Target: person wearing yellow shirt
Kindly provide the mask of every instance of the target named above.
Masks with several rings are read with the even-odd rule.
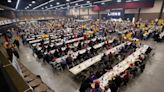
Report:
[[[126,34],[127,39],[130,39],[132,36],[132,32],[128,32],[127,36]]]
[[[138,47],[140,44],[140,40],[138,38],[135,42]]]

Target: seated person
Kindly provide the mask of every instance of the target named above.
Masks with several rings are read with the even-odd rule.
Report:
[[[47,51],[48,53],[51,49],[51,46],[49,45],[48,44]]]
[[[109,56],[105,53],[102,58],[101,60],[103,61],[105,65],[109,62],[111,62],[109,60]]]
[[[73,49],[69,49],[68,53],[66,54],[72,57],[72,59],[75,59],[75,57]]]
[[[91,41],[88,43],[89,47],[91,47],[95,44],[93,43],[95,42]]]
[[[108,83],[108,85],[111,90],[111,92],[117,92],[118,88],[115,83],[116,82],[114,82],[111,80],[109,80]]]
[[[124,84],[124,85],[128,85],[127,84],[129,80],[129,73],[127,69],[124,73],[123,71],[123,74],[121,76],[123,80]]]
[[[103,70],[101,69],[100,71],[99,69],[96,73],[96,77],[99,78],[104,74]]]
[[[118,44],[118,40],[114,39],[112,44],[114,45],[112,46],[116,46]]]
[[[152,50],[151,46],[150,48],[149,46],[147,50],[145,53],[145,54],[149,54]]]
[[[142,73],[145,68],[145,62],[139,62],[139,67],[141,70]]]
[[[122,81],[121,77],[118,75],[116,75],[115,78],[115,82],[118,87],[121,85]]]
[[[37,53],[37,51],[38,51],[36,46],[34,46],[32,50],[33,50],[33,55]]]
[[[47,54],[45,55],[43,60],[47,62],[48,64],[51,60],[52,62],[53,57],[52,54]]]
[[[90,50],[91,54],[95,55],[93,54],[95,54],[95,50],[92,46]]]
[[[137,48],[135,41],[134,43],[133,41],[132,46],[133,48]]]
[[[96,79],[97,79],[97,78],[96,74],[92,72],[92,69],[90,72],[90,77],[89,77],[91,81],[92,79],[92,81]]]
[[[95,82],[95,88],[92,89],[91,92],[103,92],[102,88],[100,87],[100,83],[97,79]]]
[[[101,40],[97,38],[96,41],[96,42],[100,43],[101,41]]]
[[[72,49],[69,49],[67,53],[67,55],[72,55],[74,53]]]
[[[109,61],[111,62],[115,59],[113,54],[110,52],[109,55]]]
[[[56,49],[57,47],[54,43],[54,47],[53,45],[52,49]]]
[[[41,51],[42,50],[38,51],[37,57],[40,59],[44,56],[43,55]]]
[[[80,60],[83,59],[82,53],[81,55],[79,52],[76,58],[76,60],[82,61]]]
[[[132,74],[134,78],[136,76],[137,68],[134,64],[130,64],[129,69],[131,76]]]
[[[107,65],[104,69],[104,73],[107,72],[109,72],[112,68],[112,66],[111,65]]]
[[[43,45],[44,47],[44,39],[43,39],[40,41],[42,47]]]
[[[82,58],[87,59],[91,57],[91,54],[89,50],[88,50],[84,53],[84,57]]]
[[[67,52],[71,49],[69,47],[65,47],[67,48],[63,51],[66,53],[69,53]]]
[[[41,51],[42,49],[44,53],[46,50],[45,45],[44,47],[43,45]]]
[[[69,64],[67,65],[72,64],[73,60],[73,59],[70,54],[69,54],[67,58],[66,59],[66,63]]]
[[[82,47],[81,42],[79,42],[78,47],[79,51]]]
[[[54,57],[59,58],[60,57],[59,53],[60,52],[56,49],[54,53]]]
[[[139,55],[139,60],[143,61],[144,59],[144,55]]]
[[[89,78],[82,80],[81,86],[80,87],[79,92],[85,92],[91,88],[91,82]]]

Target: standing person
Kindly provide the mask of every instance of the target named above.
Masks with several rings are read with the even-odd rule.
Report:
[[[9,43],[6,43],[8,44],[4,44],[6,45],[5,48],[7,52],[9,60],[12,62],[12,53],[13,55],[11,47]]]
[[[18,38],[14,40],[14,44],[17,46],[18,50],[20,45]]]
[[[52,41],[50,40],[52,40],[50,34],[49,37],[49,43],[50,45]]]
[[[100,83],[97,79],[95,82],[95,88],[92,89],[91,92],[103,92],[102,88],[100,87]]]
[[[26,39],[23,35],[22,38],[22,42],[24,46],[26,43],[25,39],[26,41]]]
[[[19,59],[19,54],[16,48],[14,46],[12,49],[12,53]]]
[[[91,87],[90,83],[91,85],[91,80],[88,78],[87,78],[83,80],[80,87],[79,91],[82,92],[86,92],[87,90],[91,88]]]
[[[44,40],[43,38],[40,42],[42,47],[44,46]]]

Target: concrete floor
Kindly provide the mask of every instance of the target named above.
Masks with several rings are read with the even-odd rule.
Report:
[[[147,44],[153,47],[154,48],[153,52],[155,53],[154,56],[151,56],[148,62],[147,62],[145,70],[141,75],[134,79],[130,81],[126,87],[122,87],[119,92],[163,92],[164,84],[164,78],[163,80],[164,74],[164,59],[163,61],[164,53],[164,43],[157,43],[151,40],[147,41],[143,41],[142,43]],[[80,83],[74,81],[71,74],[67,71],[59,72],[53,70],[49,65],[44,63],[32,56],[32,51],[29,47],[21,46],[20,51],[20,57],[21,55],[20,61],[30,70],[34,73],[40,75],[43,81],[51,88],[56,92],[79,92],[77,91],[80,86]]]

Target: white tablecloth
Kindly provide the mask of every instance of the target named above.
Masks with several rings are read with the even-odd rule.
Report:
[[[162,39],[164,35],[164,31],[160,34],[159,38]]]
[[[138,58],[140,54],[145,53],[149,46],[145,45],[143,46],[142,47],[138,49],[124,60],[115,66],[114,66],[112,70],[106,73],[98,79],[100,81],[100,85],[103,89],[108,83],[108,80],[111,80],[114,76],[119,75],[119,74],[127,69],[128,69],[128,68],[131,63],[135,63]]]
[[[68,70],[71,72],[75,75],[76,75],[85,69],[89,67],[97,62],[99,62],[100,61],[102,56],[103,56],[104,53],[100,53],[100,54],[83,62],[80,64]],[[113,48],[106,51],[105,53],[109,54],[110,52],[115,53],[119,52],[119,48],[123,47],[123,45],[124,47],[126,43],[123,43]]]
[[[78,55],[78,53],[82,54],[86,52],[86,51],[91,49],[91,47],[88,47],[88,48],[80,50],[74,53],[75,57],[79,56]],[[56,60],[55,62],[59,62],[58,63],[62,62],[62,59],[66,59],[67,57],[67,55],[64,56],[57,59]],[[92,47],[96,48],[94,49],[102,47],[104,43],[104,42],[97,44]]]

